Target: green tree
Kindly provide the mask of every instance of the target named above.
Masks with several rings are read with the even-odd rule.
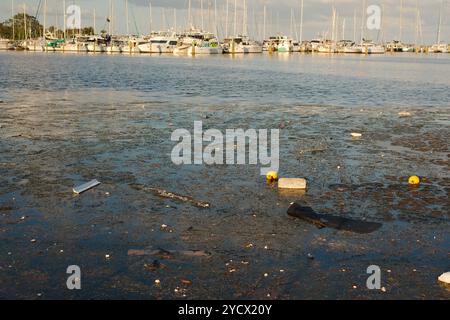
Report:
[[[27,14],[25,16],[19,13],[14,16],[14,18],[10,18],[0,25],[0,36],[4,38],[13,39],[14,34],[14,40],[19,40],[27,38],[36,38],[42,35],[43,27],[35,17]],[[26,24],[26,29],[24,28]]]

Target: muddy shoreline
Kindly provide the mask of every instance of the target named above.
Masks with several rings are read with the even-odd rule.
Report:
[[[76,101],[89,93],[66,93],[64,99],[49,99],[47,95],[17,98],[17,102],[3,102],[1,120],[0,249],[0,297],[35,299],[101,299],[105,298],[170,299],[449,299],[449,289],[437,282],[437,277],[448,269],[450,236],[449,202],[448,195],[450,191],[448,129],[450,115],[447,108],[350,108],[291,105],[278,106],[276,112],[264,107],[211,105],[171,105],[168,113],[166,105],[131,95],[133,101],[75,107]],[[306,177],[311,185],[306,193],[280,193],[259,175],[258,166],[192,166],[178,167],[170,163],[170,134],[174,128],[192,128],[194,119],[202,120],[205,127],[218,128],[278,127],[281,123],[281,175]],[[324,214],[331,214],[382,223],[381,230],[364,235],[330,229],[321,229],[286,215],[291,201],[299,201]],[[198,208],[190,204],[134,189],[133,184],[153,186],[206,201],[212,205],[210,209]],[[382,268],[384,292],[366,290],[366,267],[377,264]],[[75,292],[66,289],[67,265],[80,265],[82,272],[82,290]],[[79,196],[72,195],[72,186],[94,178],[102,181],[101,185]],[[425,178],[419,188],[410,188],[406,182],[411,173]],[[354,139],[349,135],[354,129],[363,132],[363,139]],[[129,255],[129,250],[144,250],[156,254]],[[200,251],[210,254],[197,256],[182,253]],[[411,112],[411,116],[401,118],[399,111]]]

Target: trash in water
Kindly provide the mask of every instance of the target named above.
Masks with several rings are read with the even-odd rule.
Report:
[[[409,177],[408,181],[409,185],[416,186],[418,186],[420,183],[420,178],[417,176],[412,176],[410,177]]]
[[[357,138],[363,137],[362,136],[362,134],[360,133],[356,133],[355,132],[351,133],[352,137]]]
[[[154,260],[152,263],[148,264],[144,264],[144,268],[151,271],[155,271],[157,270],[166,268],[166,266],[165,265],[160,263],[158,260]]]
[[[447,284],[450,284],[450,272],[447,272],[443,274],[438,278],[438,280]]]
[[[409,112],[400,112],[397,114],[401,117],[410,117],[411,115],[411,113]]]
[[[304,220],[310,223],[315,225],[320,228],[333,228],[339,230],[352,232],[356,233],[365,234],[371,233],[381,228],[382,224],[378,223],[362,221],[363,220],[354,220],[337,216],[330,215],[326,214],[319,214],[315,212],[312,208],[308,207],[304,207],[296,203],[292,203],[288,209],[288,215],[297,218]]]
[[[163,189],[151,187],[144,186],[144,185],[137,184],[133,184],[129,186],[137,190],[141,190],[154,193],[156,195],[163,198],[167,198],[190,203],[197,207],[202,208],[210,208],[210,204],[208,202],[200,201],[196,200],[189,196],[185,196],[170,192]]]
[[[275,171],[271,171],[269,172],[268,172],[266,176],[266,180],[270,182],[277,181],[278,179],[278,173]]]
[[[89,182],[81,185],[77,187],[73,188],[73,192],[76,194],[80,194],[86,191],[99,185],[100,185],[100,182],[96,180],[93,180]]]
[[[307,183],[305,179],[301,178],[281,178],[280,180],[279,178],[278,187],[280,189],[306,189],[307,185]]]

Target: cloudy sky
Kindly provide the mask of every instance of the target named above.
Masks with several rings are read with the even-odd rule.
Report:
[[[403,24],[402,40],[413,43],[416,37],[417,15],[418,7],[422,16],[422,30],[424,42],[431,43],[436,42],[439,14],[442,13],[442,41],[450,42],[450,0],[444,0],[443,10],[441,10],[441,0],[304,0],[304,16],[303,39],[311,39],[320,34],[329,33],[331,28],[332,6],[336,6],[340,33],[345,32],[345,38],[353,40],[356,24],[356,38],[360,38],[362,8],[365,1],[366,6],[375,4],[383,8],[383,32],[367,32],[366,37],[387,40],[398,39],[400,34],[400,12],[403,12],[402,17]],[[264,5],[266,8],[266,36],[280,32],[298,37],[300,28],[300,0],[247,0],[247,28],[253,37],[260,39],[263,35]],[[152,5],[152,30],[161,30],[175,27],[175,21],[178,30],[185,29],[188,24],[187,11],[189,0],[129,0],[129,33],[147,33],[150,28],[150,1]],[[109,3],[112,1],[115,13],[113,24],[115,33],[126,33],[126,13],[124,0],[66,0],[66,6],[73,4],[80,6],[82,11],[82,26],[94,25],[94,10],[97,30],[108,29],[106,19],[109,15]],[[223,37],[226,31],[226,7],[229,2],[228,29],[230,35],[234,30],[234,8],[235,0],[192,0],[192,20],[197,27],[202,24],[200,5],[203,1],[203,27],[215,31],[216,24],[219,36]],[[22,11],[25,3],[27,13],[35,15],[39,2],[44,0],[0,0],[0,20],[5,20],[11,16],[11,6],[14,1],[15,12]],[[63,27],[63,0],[47,0],[47,24]],[[243,0],[237,0],[237,32],[243,31]],[[39,14],[39,19],[43,21],[43,8]],[[217,20],[214,11],[215,3],[217,3]],[[356,23],[353,21],[356,13]],[[403,10],[400,9],[403,1]]]

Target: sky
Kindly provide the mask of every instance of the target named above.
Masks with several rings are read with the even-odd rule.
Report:
[[[365,38],[387,41],[400,38],[400,29],[403,42],[414,43],[417,35],[417,7],[421,13],[421,23],[423,42],[429,44],[436,42],[439,17],[442,13],[441,41],[450,42],[450,0],[304,0],[303,39],[311,39],[324,34],[331,38],[332,12],[333,4],[336,9],[338,16],[339,34],[345,33],[345,39],[354,39],[356,29],[356,39],[360,39],[363,5],[379,5],[383,10],[382,31],[365,31]],[[266,7],[266,36],[282,33],[298,39],[300,35],[301,0],[247,0],[247,30],[252,37],[259,40],[263,37],[264,23],[264,7]],[[150,30],[166,30],[170,28],[185,29],[188,25],[188,0],[128,0],[129,32],[135,34],[148,34]],[[126,19],[125,0],[66,0],[66,7],[72,4],[80,6],[83,26],[94,26],[94,12],[97,31],[110,29],[106,19],[110,15],[114,34],[126,34]],[[202,24],[201,12],[203,12],[203,27],[213,32],[217,31],[221,39],[225,36],[227,29],[229,35],[234,33],[235,0],[191,0],[193,24],[200,28]],[[4,21],[11,16],[12,1],[16,12],[23,12],[24,5],[28,14],[35,15],[39,3],[46,0],[0,0],[0,20]],[[55,25],[63,29],[63,0],[47,0],[47,26]],[[236,31],[241,34],[244,27],[244,0],[238,0]],[[115,15],[111,16],[109,8],[110,1],[112,1]],[[37,17],[43,22],[43,8]],[[226,22],[228,1],[228,29]],[[149,3],[152,4],[151,16]],[[203,11],[199,10],[203,2]],[[356,23],[354,18],[356,13]]]

